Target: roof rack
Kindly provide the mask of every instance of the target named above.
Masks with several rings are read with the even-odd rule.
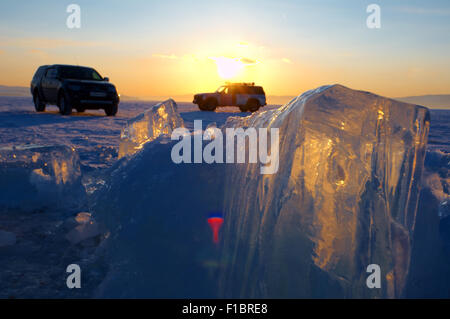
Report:
[[[244,82],[240,83],[240,82],[235,83],[231,82],[226,82],[226,85],[234,85],[249,86],[254,86],[255,84],[255,82]]]

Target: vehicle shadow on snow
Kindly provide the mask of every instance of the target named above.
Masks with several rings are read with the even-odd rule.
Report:
[[[63,116],[57,111],[48,111],[40,113],[36,113],[31,111],[29,112],[0,112],[0,128],[10,128],[15,127],[15,128],[35,126],[50,124],[68,123],[73,122],[80,121],[84,121],[93,119],[97,119],[102,117],[106,117],[106,115],[99,113],[73,113],[69,116]]]

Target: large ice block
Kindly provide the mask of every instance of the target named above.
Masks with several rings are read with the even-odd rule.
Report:
[[[241,120],[234,118],[227,125],[238,126],[275,127],[280,129],[279,172],[273,175],[259,175],[257,165],[251,164],[228,168],[224,198],[225,219],[223,255],[226,260],[220,282],[222,296],[231,297],[398,297],[402,294],[409,267],[413,231],[415,224],[420,183],[429,128],[429,114],[427,108],[403,103],[366,92],[351,90],[338,84],[307,92],[277,110],[255,114]],[[369,289],[366,284],[367,268],[371,263],[381,266],[382,289]]]
[[[132,119],[128,120],[121,133],[121,139],[119,147],[119,158],[123,157],[127,155],[131,155],[141,149],[144,143],[151,141],[164,134],[170,135],[175,128],[179,127],[183,127],[184,124],[182,119],[178,112],[175,100],[169,99],[154,106]]]
[[[82,205],[80,200],[85,194],[81,181],[79,158],[75,149],[65,145],[20,145],[0,148],[0,191],[2,195],[0,199],[0,207],[12,209],[33,210],[56,206],[73,206]]]

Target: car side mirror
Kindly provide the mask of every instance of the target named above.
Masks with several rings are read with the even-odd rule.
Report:
[[[109,77],[104,77],[104,81],[109,82]]]

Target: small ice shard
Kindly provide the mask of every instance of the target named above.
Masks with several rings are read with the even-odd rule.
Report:
[[[72,224],[76,224],[75,228],[74,228],[66,235],[66,239],[73,244],[77,244],[87,239],[96,237],[102,235],[104,231],[103,227],[96,222],[92,217],[90,213],[82,212],[78,214],[73,218],[71,218],[65,223],[66,227]]]
[[[85,224],[92,223],[93,221],[91,214],[87,212],[81,212],[77,214],[74,219],[79,224]]]
[[[428,186],[428,187],[434,196],[440,203],[438,213],[440,218],[445,218],[450,216],[450,154],[440,150],[434,150],[427,152],[425,163],[424,185]]]
[[[178,112],[177,105],[174,100],[169,99],[154,106],[132,119],[128,120],[121,133],[121,139],[119,147],[119,158],[136,153],[147,142],[152,141],[162,135],[170,135],[174,129],[184,126],[184,122]]]
[[[16,236],[14,233],[1,230],[0,231],[0,247],[10,246],[15,244],[16,242]]]

